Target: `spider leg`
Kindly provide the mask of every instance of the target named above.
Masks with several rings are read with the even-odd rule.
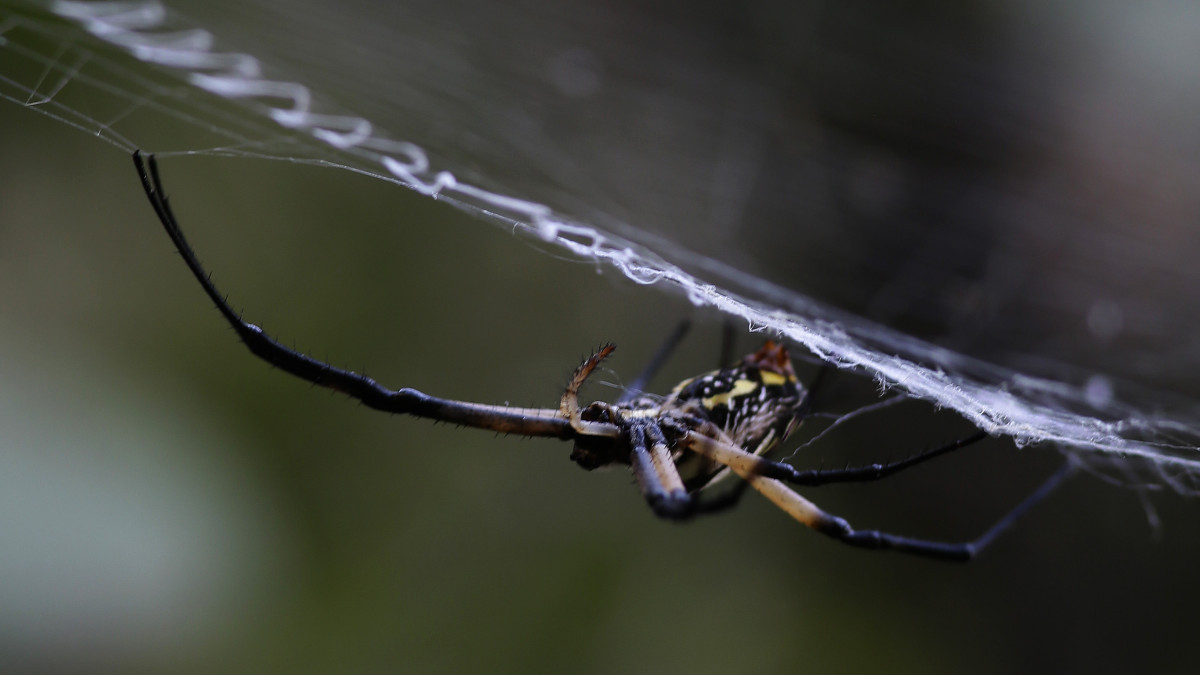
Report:
[[[797,417],[802,420],[816,407],[814,402],[818,393],[824,386],[833,367],[828,363],[823,362],[818,370],[816,375],[805,391],[802,399],[796,410]]]
[[[630,459],[635,478],[644,496],[656,515],[665,518],[679,520],[693,516],[692,501],[675,466],[662,431],[656,425],[639,423],[629,426]]]
[[[622,406],[639,396],[645,391],[649,381],[657,372],[677,347],[690,328],[691,322],[685,319],[679,323],[654,355],[650,361],[638,376],[630,382],[623,393],[616,401],[615,405]]]
[[[605,436],[614,438],[620,435],[620,430],[615,425],[582,419],[582,411],[579,404],[578,393],[583,384],[599,364],[615,350],[615,345],[610,343],[604,345],[596,352],[576,368],[560,400],[559,413],[579,436]]]
[[[834,483],[851,482],[867,482],[882,479],[950,452],[967,447],[987,437],[986,432],[978,432],[941,447],[930,450],[896,462],[835,470],[800,470],[786,463],[770,460],[752,453],[738,450],[734,452],[735,448],[729,442],[718,442],[704,436],[692,434],[693,449],[733,468],[731,463],[739,463],[746,472],[800,486],[817,486]]]
[[[965,562],[971,560],[1018,520],[1049,495],[1076,470],[1074,463],[1069,460],[1036,489],[977,539],[963,543],[942,542],[911,538],[873,530],[853,530],[844,519],[829,516],[829,522],[819,531],[847,544],[868,549],[888,549],[932,558]]]
[[[708,515],[722,512],[731,509],[739,504],[750,486],[748,481],[743,480],[735,483],[732,487],[726,489],[714,496],[705,491],[692,495],[693,504],[692,509],[696,515]]]
[[[932,459],[974,444],[988,437],[986,432],[981,431],[938,448],[926,451],[900,461],[836,470],[819,470],[797,471],[791,476],[784,479],[789,483],[804,486],[818,486],[832,483],[855,482],[866,482],[882,479]]]
[[[734,352],[737,332],[735,323],[732,319],[727,317],[722,326],[721,343],[717,368],[723,368],[734,362],[735,356]]]
[[[874,530],[856,530],[844,519],[827,513],[794,491],[780,480],[766,476],[775,464],[725,442],[690,432],[684,441],[695,451],[727,466],[758,491],[796,520],[821,533],[853,546],[874,549],[889,549],[922,556],[948,560],[966,561],[971,559],[1035,505],[1049,495],[1066,478],[1075,470],[1073,464],[1068,462],[1030,495],[975,541],[962,543],[942,542],[907,537]]]
[[[437,398],[411,388],[388,389],[367,376],[333,366],[286,347],[269,336],[259,327],[243,320],[213,283],[186,239],[168,203],[154,158],[137,151],[132,156],[145,192],[161,223],[194,276],[225,319],[253,354],[286,372],[317,385],[343,392],[372,408],[388,412],[405,414],[506,433],[567,439],[575,438],[579,434],[558,410],[522,408],[481,404]],[[614,437],[618,433],[615,426],[592,423],[590,432]]]

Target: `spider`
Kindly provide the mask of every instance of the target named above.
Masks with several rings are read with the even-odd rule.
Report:
[[[616,403],[597,402],[581,407],[577,393],[593,371],[616,347],[605,345],[575,369],[557,408],[520,408],[437,398],[412,388],[388,389],[367,376],[333,366],[282,345],[255,325],[244,321],[218,290],[187,241],[167,201],[154,156],[135,151],[133,159],[149,202],[192,274],[252,354],[294,376],[343,393],[374,409],[517,435],[554,438],[575,442],[570,458],[586,470],[615,465],[628,465],[640,490],[655,515],[672,520],[682,520],[732,507],[750,486],[799,522],[842,543],[869,549],[886,549],[938,559],[968,561],[1059,485],[1073,470],[1069,461],[980,537],[964,544],[920,539],[879,531],[853,529],[845,519],[827,513],[789,487],[879,480],[986,438],[984,431],[896,462],[835,470],[803,470],[764,457],[796,428],[808,412],[812,392],[799,383],[785,346],[771,341],[736,364],[680,382],[665,398],[637,395],[682,335],[682,325]],[[732,473],[743,480],[735,487],[713,498],[706,489]]]

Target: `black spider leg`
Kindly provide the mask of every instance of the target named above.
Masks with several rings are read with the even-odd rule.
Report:
[[[1050,494],[1076,470],[1076,463],[1070,459],[1038,488],[980,537],[965,543],[944,542],[901,536],[874,530],[856,530],[844,519],[824,511],[789,487],[782,480],[771,477],[776,464],[723,441],[690,431],[686,440],[691,449],[727,466],[776,505],[798,521],[826,535],[850,545],[873,549],[890,549],[921,556],[945,560],[964,561],[970,560],[1031,509]]]
[[[922,452],[906,459],[895,462],[834,470],[800,470],[786,463],[755,456],[753,460],[753,474],[795,485],[810,487],[843,482],[868,482],[882,479],[953,451],[967,447],[987,437],[987,433],[981,431],[971,435],[934,449]]]
[[[730,318],[727,317],[722,325],[721,345],[719,355],[718,364],[718,368],[728,367],[733,364],[736,357],[735,350],[737,331],[735,322]]]
[[[988,437],[987,432],[979,431],[973,434],[940,447],[894,462],[833,470],[792,470],[790,476],[785,477],[777,475],[773,476],[794,485],[807,486],[817,486],[834,483],[855,482],[867,482],[883,479],[904,470],[951,452],[970,446]]]
[[[637,377],[629,383],[625,390],[617,400],[615,405],[623,406],[644,393],[647,389],[648,383],[678,346],[690,328],[691,324],[690,320],[685,319],[678,324]]]
[[[641,373],[627,385],[624,392],[615,403],[619,406],[625,405],[646,391],[649,382],[675,350],[691,327],[691,320],[685,319],[677,325],[659,348]],[[722,338],[718,362],[718,368],[729,366],[734,361],[733,350],[736,343],[736,327],[733,321],[725,320],[722,329]]]
[[[866,466],[834,470],[799,470],[789,464],[762,458],[757,459],[754,470],[757,475],[778,480],[793,485],[812,487],[835,483],[854,482],[868,482],[883,479],[904,470],[954,451],[967,447],[988,437],[987,433],[981,431],[940,447],[920,453],[900,461],[882,464],[878,463]],[[711,499],[713,504],[699,507],[706,513],[732,507],[748,486],[744,481],[728,493]],[[824,367],[807,393],[801,405],[802,415],[812,408],[810,403],[826,372]]]
[[[1076,470],[1075,464],[1068,460],[1040,486],[998,521],[981,536],[972,541],[963,543],[944,542],[913,538],[874,530],[855,530],[842,518],[825,514],[813,528],[848,545],[870,549],[887,549],[936,559],[965,562],[971,560],[1035,506],[1055,491],[1060,484]]]
[[[874,549],[889,549],[932,558],[960,561],[970,560],[1050,494],[1078,468],[1073,461],[1069,460],[1036,489],[977,539],[964,543],[935,541],[902,536],[874,530],[855,530],[842,518],[828,514],[801,498],[805,506],[800,511],[788,510],[793,516],[822,533],[853,546]],[[970,445],[987,436],[983,431],[966,438],[894,463],[832,471],[800,471],[788,465],[745,454],[753,466],[742,476],[749,480],[768,479],[784,483],[812,486],[841,482],[863,482],[882,479],[916,465]]]
[[[940,447],[926,451],[900,461],[883,464],[878,463],[866,466],[834,470],[799,470],[789,464],[760,457],[756,458],[754,473],[794,485],[810,487],[843,482],[866,482],[883,479],[899,472],[956,450],[967,447],[987,437],[987,433],[981,431]],[[798,415],[802,417],[811,409],[811,403],[828,369],[822,368],[798,409]],[[703,507],[706,511],[727,508],[733,505],[719,502],[710,507]],[[713,501],[725,499],[724,495]]]
[[[269,336],[257,326],[244,321],[215,286],[188,243],[167,201],[154,157],[134,151],[133,159],[146,194],[160,221],[194,276],[225,319],[253,354],[286,372],[317,385],[343,392],[371,408],[393,413],[406,414],[505,433],[571,439],[580,435],[557,409],[528,409],[472,403],[438,398],[410,388],[390,390],[364,375],[338,368],[286,347]]]
[[[751,483],[744,480],[740,480],[717,494],[709,494],[702,491],[694,495],[692,499],[691,512],[695,515],[708,515],[723,512],[736,507],[747,493]]]

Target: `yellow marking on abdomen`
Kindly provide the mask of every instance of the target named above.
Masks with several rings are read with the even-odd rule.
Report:
[[[710,410],[722,405],[727,405],[733,398],[751,393],[758,388],[759,383],[752,380],[744,379],[740,379],[735,381],[732,388],[728,391],[701,400],[704,407]]]
[[[781,374],[769,371],[760,371],[760,374],[763,384],[769,386],[776,386],[784,384],[790,380],[794,380],[796,378],[785,376]]]

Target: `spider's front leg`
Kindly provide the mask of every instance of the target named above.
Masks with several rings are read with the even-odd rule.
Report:
[[[246,321],[231,307],[224,294],[217,289],[210,275],[197,258],[169,204],[154,157],[137,151],[132,157],[146,196],[166,233],[175,245],[184,262],[200,286],[251,353],[283,371],[316,385],[344,393],[373,409],[506,433],[571,440],[584,432],[593,435],[616,434],[616,428],[592,424],[584,430],[572,426],[560,410],[519,408],[439,398],[411,388],[391,389],[362,374],[337,367],[285,346],[255,325]]]

